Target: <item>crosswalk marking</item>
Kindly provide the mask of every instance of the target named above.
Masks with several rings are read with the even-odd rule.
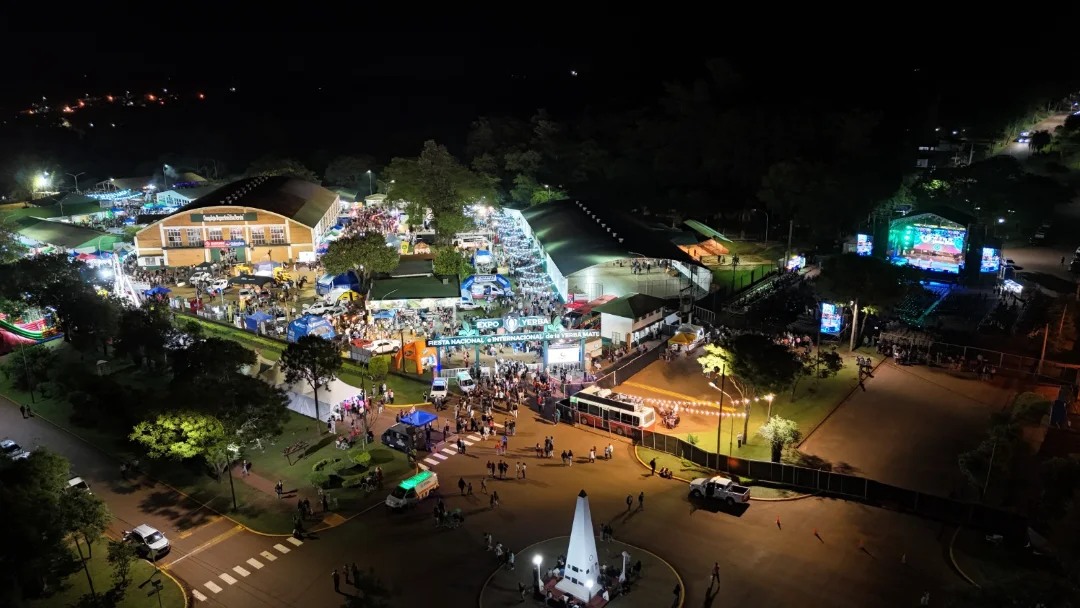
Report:
[[[276,544],[273,548],[283,554],[286,554],[290,552],[290,549],[281,544]]]
[[[233,567],[233,571],[243,577],[247,577],[251,574],[249,571],[240,566]]]
[[[221,592],[224,589],[212,581],[208,581],[203,585],[207,588],[212,592],[216,594]]]
[[[264,568],[263,564],[254,558],[247,559],[247,563],[257,570]]]
[[[463,443],[467,446],[471,446],[475,443],[474,441],[464,440],[463,439]]]
[[[495,422],[494,425],[495,427],[500,428],[504,428],[504,425],[501,423]]]
[[[231,585],[235,584],[238,580],[226,573],[219,574],[219,578],[228,584]]]
[[[422,463],[420,463],[418,464],[419,468],[420,468],[425,471],[430,470],[428,466]]]
[[[260,553],[260,555],[269,562],[275,561],[277,558],[276,556],[268,551],[264,551]]]
[[[449,457],[445,455],[440,453],[433,453],[432,456],[440,460],[440,461],[445,460]]]
[[[474,442],[480,441],[481,439],[482,438],[478,435],[474,434],[468,436],[468,439],[472,440]]]
[[[295,546],[300,547],[303,543],[304,542],[294,537],[288,537],[288,542],[289,542]]]
[[[441,450],[443,454],[452,455],[457,452],[456,451],[449,448],[444,448]]]
[[[196,589],[192,589],[192,595],[196,601],[205,601],[209,598]]]

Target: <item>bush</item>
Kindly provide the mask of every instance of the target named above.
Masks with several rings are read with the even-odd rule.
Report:
[[[691,434],[687,436],[687,441],[690,445],[695,446],[699,443],[699,438],[695,435]]]
[[[49,380],[49,371],[53,368],[55,360],[55,353],[47,346],[27,346],[16,348],[8,357],[2,368],[5,377],[12,381],[13,387],[24,392],[32,387],[36,388],[40,385]]]
[[[330,475],[321,471],[315,471],[310,474],[308,478],[313,487],[325,489],[329,485],[330,479]]]
[[[1050,413],[1051,405],[1050,401],[1041,395],[1031,392],[1025,392],[1020,394],[1015,398],[1011,414],[1014,421],[1021,423],[1038,423],[1042,421],[1043,416]]]
[[[312,468],[312,472],[316,473],[321,471],[328,466],[341,460],[340,458],[326,458],[328,459],[323,459],[313,464]]]
[[[342,486],[344,488],[351,488],[360,486],[363,482],[364,477],[361,475],[350,477],[343,481]]]
[[[378,381],[382,380],[388,375],[390,367],[390,362],[388,356],[383,355],[381,356],[372,357],[369,361],[367,367],[368,374],[372,380]]]
[[[366,467],[370,464],[372,457],[370,453],[366,450],[353,450],[350,454],[350,460],[357,465]]]

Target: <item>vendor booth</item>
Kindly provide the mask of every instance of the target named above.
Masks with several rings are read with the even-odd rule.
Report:
[[[303,337],[309,335],[314,335],[328,340],[337,336],[330,322],[322,316],[306,315],[296,319],[289,324],[287,330],[287,341],[294,342]]]
[[[393,354],[392,358],[395,368],[402,372],[407,371],[405,363],[410,360],[414,366],[413,370],[417,375],[422,375],[425,369],[435,367],[437,363],[437,349],[431,347],[427,347],[424,340],[417,340],[405,344],[404,347]]]
[[[343,402],[355,398],[360,390],[335,378],[319,388],[318,395],[318,416],[320,421],[327,422],[334,413],[334,407]],[[284,388],[289,401],[287,408],[302,415],[312,418],[316,418],[314,392],[307,383],[301,382]]]
[[[359,291],[361,283],[360,279],[354,271],[349,271],[339,275],[326,274],[319,278],[316,285],[316,289],[317,295],[325,295],[337,288],[344,288]]]
[[[264,323],[272,323],[274,318],[270,315],[262,311],[257,311],[245,318],[245,327],[249,330],[260,334],[260,329]]]

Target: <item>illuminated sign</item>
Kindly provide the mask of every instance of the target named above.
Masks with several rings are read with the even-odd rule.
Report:
[[[247,212],[243,213],[227,213],[205,214],[191,214],[190,218],[192,222],[233,222],[256,221],[258,216],[257,212]]]
[[[245,247],[246,245],[245,241],[241,240],[231,240],[227,241],[223,240],[208,240],[204,242],[204,248],[234,248]]]
[[[534,332],[515,334],[508,334],[481,336],[462,336],[432,339],[426,341],[426,345],[435,347],[450,346],[460,346],[485,345],[537,340],[548,341],[570,339],[583,339],[600,337],[600,330],[565,330],[556,332]]]
[[[842,316],[839,308],[835,304],[824,302],[822,304],[820,328],[820,332],[824,334],[838,334],[841,332],[842,320]]]
[[[856,253],[861,256],[868,256],[872,254],[873,248],[873,240],[872,236],[865,234],[858,234],[856,244]]]
[[[550,324],[550,320],[546,317],[542,316],[525,316],[523,317],[513,317],[482,319],[478,320],[473,323],[475,329],[483,331],[500,329],[501,328],[511,334],[519,329],[530,328],[542,328]]]

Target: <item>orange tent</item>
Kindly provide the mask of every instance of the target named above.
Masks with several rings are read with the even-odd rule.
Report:
[[[422,375],[424,371],[424,360],[436,358],[437,352],[434,347],[427,347],[425,340],[416,340],[406,344],[397,352],[393,354],[393,362],[399,371],[406,371],[404,365],[406,360],[414,362],[414,370],[416,374]]]

